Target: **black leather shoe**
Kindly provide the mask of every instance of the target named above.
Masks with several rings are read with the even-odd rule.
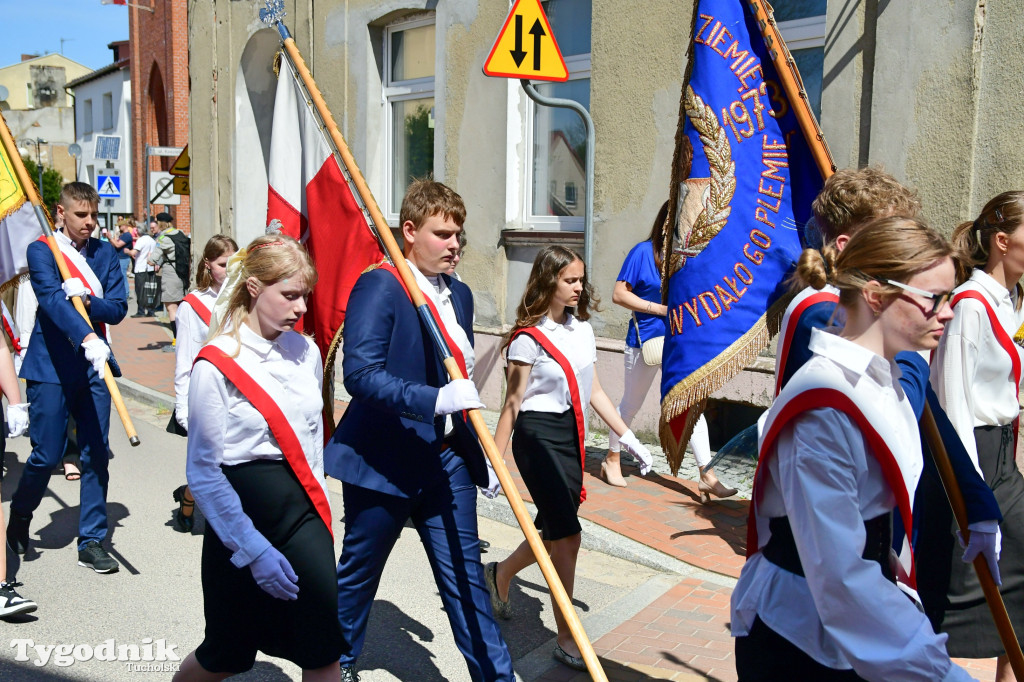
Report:
[[[32,516],[23,516],[11,510],[9,523],[6,532],[8,545],[16,553],[21,555],[26,553],[29,545],[29,528]]]

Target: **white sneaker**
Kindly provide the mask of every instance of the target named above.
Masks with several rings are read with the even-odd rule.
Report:
[[[0,584],[0,618],[5,618],[13,615],[33,612],[37,609],[37,605],[34,601],[22,597],[16,592],[15,587],[21,586],[23,583],[15,582],[7,582],[5,581]]]

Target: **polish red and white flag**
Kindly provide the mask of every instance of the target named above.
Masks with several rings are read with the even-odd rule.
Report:
[[[303,242],[318,269],[319,280],[310,297],[300,330],[313,335],[326,363],[330,345],[344,321],[348,298],[357,278],[368,267],[383,260],[381,249],[341,170],[340,164],[306,99],[297,76],[287,58],[282,58],[274,108],[269,160],[268,224],[275,219],[282,223],[282,232]]]

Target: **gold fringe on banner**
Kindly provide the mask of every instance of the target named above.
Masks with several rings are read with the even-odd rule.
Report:
[[[761,351],[769,345],[771,338],[778,334],[783,315],[790,300],[790,296],[783,296],[744,334],[718,355],[678,383],[663,397],[659,429],[659,435],[673,474],[677,473],[682,460],[682,454],[708,398],[755,360]],[[682,435],[676,442],[668,423],[690,409]]]

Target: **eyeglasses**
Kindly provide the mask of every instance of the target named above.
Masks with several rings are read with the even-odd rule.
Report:
[[[861,275],[868,279],[875,280],[881,283],[896,287],[930,300],[933,303],[929,314],[935,314],[945,305],[950,302],[954,295],[953,291],[934,293],[880,276],[876,275],[870,275],[860,272]]]

